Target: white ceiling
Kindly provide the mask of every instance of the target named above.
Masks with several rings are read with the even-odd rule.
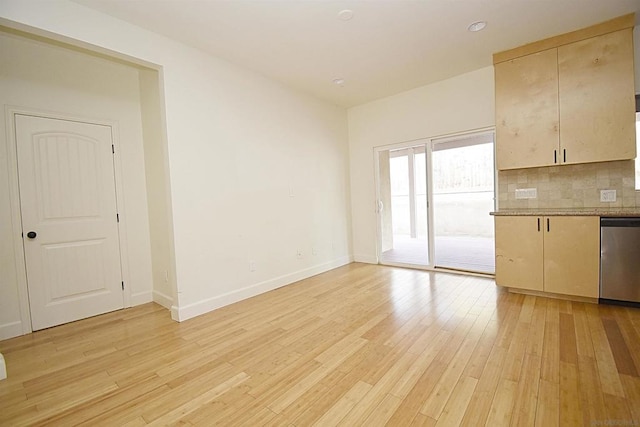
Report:
[[[632,12],[640,13],[640,0],[361,0],[357,1],[311,0],[74,0],[79,3],[198,48],[224,59],[341,106],[350,107],[491,65],[493,53],[551,36],[578,29]],[[467,32],[468,25],[477,20],[488,21],[486,29],[477,33]],[[338,12],[350,8],[354,13],[353,19],[344,22],[338,18]],[[336,77],[346,80],[341,87],[332,83]]]

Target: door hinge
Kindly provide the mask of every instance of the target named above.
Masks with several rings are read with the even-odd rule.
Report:
[[[121,287],[124,292],[124,287],[125,289],[124,285],[124,281],[121,282]]]
[[[115,148],[113,143],[112,146],[112,154],[115,154]]]
[[[116,214],[117,220],[118,224],[120,222],[119,217],[119,213]]]

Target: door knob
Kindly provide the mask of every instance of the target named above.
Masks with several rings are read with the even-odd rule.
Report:
[[[37,235],[38,234],[34,231],[31,231],[27,233],[27,237],[30,239],[34,239]]]

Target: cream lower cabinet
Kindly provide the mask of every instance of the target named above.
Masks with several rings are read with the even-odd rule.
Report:
[[[598,298],[599,292],[599,216],[552,216],[548,217],[524,216],[495,216],[496,267],[496,283],[501,286],[576,296]]]
[[[502,286],[532,290],[543,291],[543,235],[542,230],[543,218],[531,216],[495,216],[495,248],[496,262],[495,271],[496,283]]]

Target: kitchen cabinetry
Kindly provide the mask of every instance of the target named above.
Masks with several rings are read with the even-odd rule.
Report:
[[[501,286],[531,290],[543,291],[543,247],[542,218],[531,216],[495,216],[495,253],[496,257],[495,274],[496,283]]]
[[[567,156],[563,163],[581,163],[601,161],[631,159],[636,158],[635,129],[635,99],[632,31],[628,29],[558,47],[560,131],[560,146]]]
[[[553,160],[553,152],[559,148],[559,118],[558,95],[557,49],[552,49],[518,58],[495,65],[496,139],[496,159],[498,170],[549,165]]]
[[[624,17],[612,27],[603,24],[595,30],[560,36],[520,48],[494,55],[496,118],[496,162],[499,170],[629,159],[635,158],[635,110],[632,32],[633,20]],[[617,29],[626,26],[630,28]]]
[[[495,216],[496,267],[496,283],[501,286],[583,297],[597,298],[599,291],[599,216]]]

